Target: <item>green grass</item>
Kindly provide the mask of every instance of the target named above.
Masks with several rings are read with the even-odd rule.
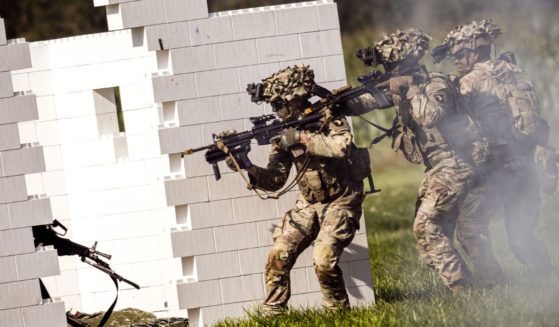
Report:
[[[367,230],[376,299],[376,305],[336,311],[314,310],[292,310],[281,316],[268,319],[264,318],[256,311],[248,312],[246,318],[221,321],[217,326],[559,326],[559,278],[555,276],[543,278],[531,275],[514,259],[507,247],[502,220],[498,216],[492,226],[496,253],[507,277],[508,284],[489,290],[474,290],[455,295],[450,294],[442,285],[438,277],[419,262],[411,229],[417,186],[421,177],[420,169],[377,171],[376,182],[382,193],[368,197],[365,203]],[[538,235],[546,241],[556,267],[559,259],[559,247],[555,240],[559,225],[557,214],[559,207],[559,194],[544,200]]]

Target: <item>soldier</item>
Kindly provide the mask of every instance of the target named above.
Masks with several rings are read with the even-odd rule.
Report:
[[[244,158],[241,162],[240,168],[247,170],[252,186],[269,191],[278,191],[286,182],[293,164],[300,175],[298,183],[300,193],[293,209],[286,213],[282,222],[273,233],[274,245],[268,257],[265,267],[265,276],[267,295],[263,307],[264,314],[278,314],[284,310],[290,297],[290,272],[298,256],[314,241],[313,257],[314,265],[323,296],[323,303],[326,308],[349,307],[349,302],[341,270],[338,262],[344,248],[350,244],[359,226],[364,196],[363,187],[363,176],[354,176],[353,172],[360,169],[351,165],[349,158],[355,154],[353,140],[349,124],[345,117],[335,115],[324,119],[318,127],[308,130],[298,130],[291,128],[284,130],[280,138],[272,143],[267,168],[257,167]],[[300,118],[305,109],[309,107],[310,91],[314,83],[314,72],[307,66],[302,65],[283,69],[263,80],[263,100],[270,104],[279,118],[285,121]],[[227,163],[231,169],[236,170],[234,162],[230,158]]]
[[[374,47],[377,64],[382,64],[391,77],[387,84],[396,107],[397,119],[403,127],[393,137],[393,148],[397,151],[401,151],[408,161],[418,164],[423,162],[426,167],[426,173],[420,185],[413,228],[419,254],[423,262],[437,271],[444,283],[451,291],[456,292],[470,285],[470,272],[452,243],[458,214],[458,208],[473,182],[474,175],[473,166],[480,143],[471,119],[460,112],[457,106],[458,96],[457,92],[446,75],[427,72],[424,66],[420,65],[419,61],[427,50],[430,36],[417,29],[409,29],[391,34],[378,41]],[[374,106],[374,98],[369,95],[364,95],[358,99],[349,101],[349,106]]]
[[[534,235],[539,219],[540,198],[537,175],[534,166],[534,151],[538,130],[538,105],[533,86],[526,73],[513,63],[498,59],[491,59],[491,45],[501,32],[497,26],[489,21],[483,20],[456,27],[446,36],[443,46],[447,47],[449,56],[454,56],[454,62],[460,74],[459,87],[465,112],[469,114],[476,123],[482,136],[488,140],[489,152],[486,162],[481,166],[481,178],[475,188],[466,198],[460,213],[458,238],[484,283],[490,287],[502,281],[502,271],[493,254],[488,227],[491,217],[500,209],[504,209],[506,229],[510,248],[519,260],[533,272],[542,273],[550,272],[552,268],[545,244]]]

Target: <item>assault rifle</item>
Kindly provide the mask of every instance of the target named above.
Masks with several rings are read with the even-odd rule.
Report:
[[[97,250],[97,241],[90,248],[62,237],[66,235],[67,229],[64,225],[55,219],[51,225],[33,226],[33,233],[35,240],[35,246],[53,246],[57,251],[59,256],[64,256],[75,255],[79,256],[82,262],[86,263],[99,270],[107,274],[113,281],[118,291],[118,282],[123,282],[128,284],[137,289],[141,289],[139,285],[117,274],[103,258],[110,260],[112,256]],[[101,320],[99,326],[103,326],[110,316],[116,304],[118,297],[118,293],[116,298]],[[68,323],[73,326],[82,326],[80,324],[67,314]],[[64,232],[57,232],[54,228],[60,228]],[[47,297],[50,297],[45,287],[44,291]]]
[[[283,130],[291,127],[299,129],[309,129],[317,124],[322,119],[330,115],[358,116],[376,109],[388,108],[393,106],[391,98],[385,91],[378,88],[378,75],[371,74],[360,79],[362,85],[358,87],[347,86],[336,90],[331,91],[315,83],[310,91],[311,95],[319,97],[319,99],[306,109],[302,118],[289,121],[281,121],[273,114],[259,116],[249,118],[253,126],[250,130],[223,136],[212,134],[213,143],[197,148],[188,148],[181,153],[181,157],[206,150],[205,159],[212,166],[215,179],[219,180],[221,176],[218,163],[226,159],[230,153],[239,157],[243,160],[247,160],[246,155],[250,150],[251,139],[255,139],[258,145],[266,145],[271,143],[271,139],[278,137]],[[343,103],[367,93],[376,98],[377,108],[369,108],[365,111],[356,112],[344,106]],[[263,84],[248,84],[247,91],[251,97],[251,101],[257,103],[263,102]],[[377,127],[386,132],[388,130],[377,125]]]

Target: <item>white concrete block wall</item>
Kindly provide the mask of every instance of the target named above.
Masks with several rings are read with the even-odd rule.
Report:
[[[336,4],[328,1],[250,9],[191,17],[185,17],[182,13],[186,2],[164,1],[165,8],[178,8],[171,18],[167,9],[166,24],[153,24],[153,17],[146,17],[142,27],[148,50],[157,52],[159,73],[153,79],[154,101],[160,103],[160,128],[158,132],[161,154],[169,156],[169,169],[173,176],[165,180],[166,204],[174,209],[176,226],[171,232],[171,242],[174,257],[182,258],[184,283],[178,285],[179,307],[188,311],[194,325],[212,321],[228,314],[242,311],[242,307],[262,298],[263,293],[256,297],[235,294],[232,282],[250,277],[262,280],[263,266],[271,244],[271,233],[285,212],[293,206],[296,192],[291,192],[279,201],[262,202],[245,188],[240,177],[221,165],[222,178],[218,183],[214,180],[211,168],[205,163],[202,152],[181,160],[178,154],[188,147],[197,147],[211,142],[211,134],[228,129],[244,130],[251,126],[246,118],[271,112],[268,106],[251,104],[245,92],[246,84],[256,82],[283,67],[300,63],[311,65],[315,71],[317,81],[328,86],[345,84],[345,72]],[[342,259],[347,275],[347,288],[368,287],[371,291],[362,298],[372,302],[372,281],[352,284],[351,271],[366,281],[366,269],[360,269],[369,262],[364,226],[355,238],[355,244],[346,250]],[[308,305],[319,304],[320,297],[317,289],[311,289],[306,272],[312,265],[312,248],[301,256],[294,273],[295,285],[299,298],[293,302]],[[250,155],[256,163],[266,164],[267,148],[255,146]],[[209,293],[198,299],[186,298],[195,292],[192,288],[201,287],[216,289],[213,296]],[[227,267],[216,269],[214,265],[230,261]],[[119,12],[123,17],[126,5],[119,5]],[[352,303],[356,303],[360,296],[352,296]],[[122,18],[119,24],[126,28],[126,21]]]

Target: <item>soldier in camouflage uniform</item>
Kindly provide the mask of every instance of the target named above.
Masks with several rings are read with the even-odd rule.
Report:
[[[426,173],[420,185],[413,229],[420,257],[424,263],[437,271],[446,286],[454,292],[470,285],[470,272],[452,243],[458,214],[458,209],[474,178],[473,159],[478,139],[471,119],[459,111],[457,106],[458,96],[457,92],[446,75],[427,72],[419,62],[427,49],[430,37],[416,28],[389,34],[375,44],[376,55],[383,64],[386,72],[390,73],[389,88],[396,108],[397,118],[403,128],[393,136],[393,149],[402,152],[408,161],[418,164],[423,163],[426,167]],[[351,100],[348,105],[353,106],[375,106],[373,96],[365,95],[355,100]]]
[[[243,164],[242,168],[247,170],[252,186],[269,191],[278,191],[286,182],[293,164],[302,177],[298,182],[300,193],[293,209],[286,213],[281,223],[273,233],[274,244],[265,266],[265,277],[267,293],[263,308],[265,314],[276,314],[284,310],[290,297],[290,272],[298,256],[314,242],[313,258],[316,274],[321,287],[324,306],[329,308],[350,306],[341,270],[338,262],[344,248],[349,245],[358,229],[364,196],[363,187],[363,177],[352,176],[352,169],[349,159],[354,148],[353,139],[348,122],[345,117],[334,115],[322,121],[320,125],[310,130],[298,130],[291,128],[284,131],[279,139],[272,143],[267,168]],[[278,117],[284,121],[299,118],[303,113],[304,109],[309,107],[310,91],[314,83],[314,73],[309,67],[301,65],[284,69],[263,80],[265,101],[271,104]],[[230,159],[227,164],[234,169]]]
[[[552,268],[545,244],[534,235],[539,219],[540,197],[537,175],[534,166],[534,148],[536,144],[538,105],[532,84],[526,73],[514,64],[503,60],[490,58],[491,46],[496,37],[500,34],[500,29],[490,21],[482,20],[457,27],[448,34],[444,42],[449,48],[449,56],[454,56],[454,62],[460,72],[459,87],[465,112],[469,114],[476,123],[481,134],[488,142],[488,156],[485,163],[480,166],[481,173],[480,180],[476,187],[466,198],[460,213],[458,238],[478,272],[483,283],[490,287],[502,280],[502,272],[493,254],[488,228],[491,217],[500,209],[504,209],[507,234],[510,247],[519,260],[534,272],[549,272]]]

